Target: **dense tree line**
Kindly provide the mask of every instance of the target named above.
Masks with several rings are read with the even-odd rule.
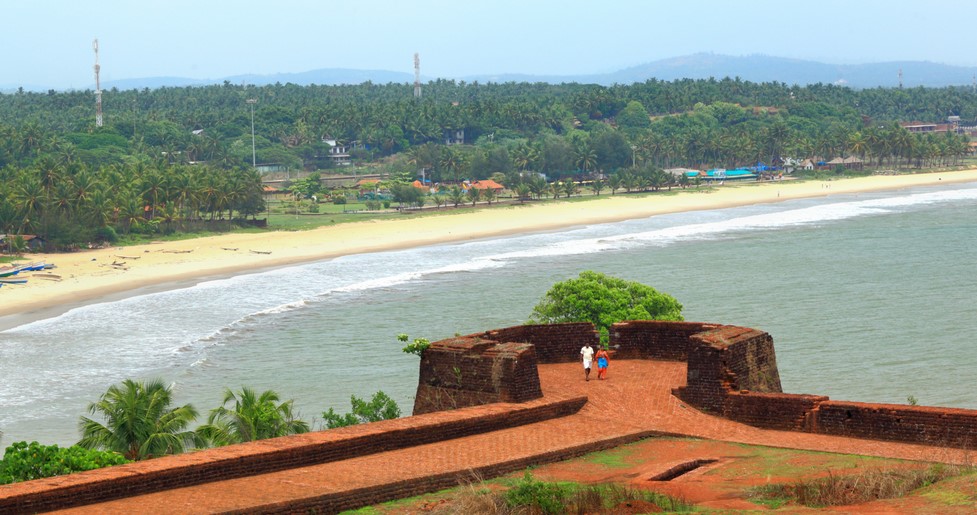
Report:
[[[106,126],[95,128],[93,91],[35,93],[19,91],[0,98],[0,232],[39,234],[62,245],[109,237],[118,232],[179,230],[195,222],[246,218],[262,211],[259,176],[252,169],[252,107],[254,111],[254,159],[312,171],[331,168],[326,136],[351,145],[357,164],[383,164],[382,171],[412,176],[421,170],[437,183],[505,176],[507,188],[542,194],[530,178],[539,172],[552,181],[624,172],[651,177],[655,169],[674,167],[702,168],[747,166],[782,158],[857,156],[875,166],[899,168],[954,164],[967,150],[967,137],[952,134],[912,134],[897,122],[915,120],[938,122],[953,114],[971,125],[977,118],[977,94],[969,88],[853,89],[831,85],[793,86],[781,83],[759,83],[729,79],[657,81],[607,87],[583,84],[428,82],[418,100],[408,84],[328,86],[281,84],[260,87],[232,84],[102,92]],[[445,145],[445,133],[463,129],[466,145]]]

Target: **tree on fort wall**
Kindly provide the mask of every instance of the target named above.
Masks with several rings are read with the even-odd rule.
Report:
[[[604,343],[608,341],[609,329],[612,324],[627,320],[649,320],[682,321],[682,306],[676,299],[649,286],[591,271],[583,271],[578,278],[555,283],[534,308],[529,323],[547,324],[571,322],[591,322],[597,328]]]

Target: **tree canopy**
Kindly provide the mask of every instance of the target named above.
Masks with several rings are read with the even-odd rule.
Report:
[[[533,309],[530,323],[592,322],[600,333],[602,341],[607,342],[610,326],[614,323],[627,320],[655,320],[678,321],[684,320],[681,314],[682,306],[676,299],[649,286],[591,271],[583,271],[577,278],[555,283]]]
[[[369,402],[351,395],[351,402],[352,412],[341,415],[337,414],[332,407],[323,414],[323,418],[329,429],[379,421],[399,418],[401,414],[400,409],[396,402],[382,391],[377,391]]]
[[[169,454],[180,453],[194,446],[197,439],[195,432],[186,429],[197,417],[197,410],[191,404],[172,408],[171,389],[160,380],[140,381],[127,379],[119,385],[112,385],[99,401],[89,405],[89,413],[101,415],[104,420],[104,424],[84,416],[80,419],[79,427],[83,436],[77,445],[90,449],[98,449],[117,452],[131,460],[139,460]]]
[[[0,231],[5,234],[38,234],[53,248],[68,249],[94,241],[112,241],[115,234],[191,231],[250,218],[265,210],[260,175],[252,164],[252,149],[258,164],[314,173],[333,168],[337,141],[355,168],[387,176],[406,173],[408,183],[420,175],[438,184],[483,179],[502,173],[506,187],[524,199],[544,194],[546,180],[586,180],[627,173],[635,180],[623,183],[629,192],[649,185],[637,172],[649,168],[733,168],[775,164],[782,158],[825,160],[856,156],[868,166],[897,169],[955,165],[970,152],[967,135],[953,131],[911,132],[899,122],[944,123],[953,115],[963,129],[977,121],[977,97],[970,88],[853,89],[824,83],[804,86],[725,79],[657,81],[609,86],[586,84],[473,83],[439,80],[426,84],[424,98],[414,99],[410,84],[324,86],[285,84],[258,86],[222,85],[104,92],[105,126],[95,127],[91,91],[0,94]],[[408,206],[422,206],[429,196],[401,187],[398,202]],[[306,180],[292,191],[307,196],[316,194],[317,182]],[[542,191],[534,177],[547,176]],[[473,200],[450,196],[451,204]],[[254,140],[251,131],[251,107],[254,111]]]
[[[292,409],[293,400],[281,402],[277,391],[267,390],[259,394],[252,388],[244,387],[238,393],[226,388],[222,406],[212,409],[208,418],[208,423],[197,429],[198,433],[213,445],[219,446],[308,432],[310,428],[308,423],[297,418]]]

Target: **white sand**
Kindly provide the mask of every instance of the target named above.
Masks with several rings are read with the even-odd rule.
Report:
[[[555,229],[580,225],[643,218],[658,214],[711,209],[828,195],[899,189],[915,186],[956,182],[977,182],[977,170],[867,177],[826,182],[805,181],[729,184],[705,190],[686,190],[673,195],[636,196],[603,194],[598,198],[583,202],[552,202],[488,209],[456,214],[447,209],[442,215],[419,218],[352,223],[299,232],[274,231],[265,233],[231,234],[180,241],[60,254],[28,254],[24,260],[52,263],[58,267],[50,272],[62,276],[62,281],[31,279],[27,285],[5,285],[0,290],[0,328],[64,311],[72,306],[147,287],[165,288],[203,278],[352,254]]]

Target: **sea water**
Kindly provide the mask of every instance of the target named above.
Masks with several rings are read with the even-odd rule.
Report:
[[[977,183],[812,199],[670,215],[542,233],[352,256],[203,282],[191,286],[80,307],[59,316],[0,331],[0,445],[29,440],[66,445],[78,441],[78,420],[109,386],[128,378],[161,378],[172,385],[176,404],[193,403],[203,415],[219,405],[225,388],[273,389],[294,404],[303,419],[316,420],[324,410],[349,411],[351,395],[366,399],[382,389],[409,415],[418,374],[418,357],[402,353],[397,333],[431,340],[524,323],[543,294],[555,282],[592,270],[648,284],[679,299],[686,319],[756,327],[773,335],[784,392],[827,395],[836,400],[906,403],[911,396],[926,405],[977,408],[972,382],[977,378],[975,286],[977,282]]]

